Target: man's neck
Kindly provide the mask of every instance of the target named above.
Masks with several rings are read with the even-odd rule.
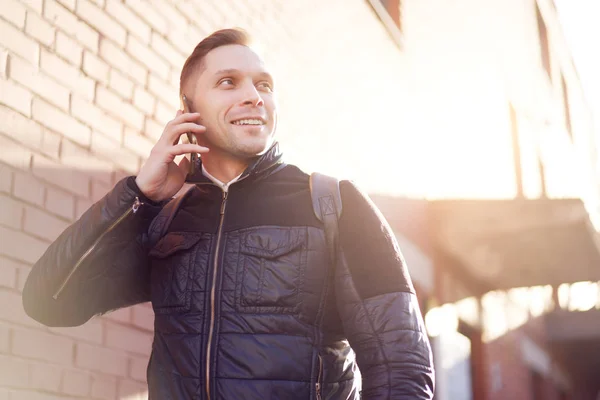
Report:
[[[222,154],[219,154],[211,149],[211,152],[202,155],[202,164],[208,173],[223,183],[228,183],[243,173],[250,163],[246,160],[242,160]]]

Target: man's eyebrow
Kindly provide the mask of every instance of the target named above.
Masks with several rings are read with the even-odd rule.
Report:
[[[242,71],[237,69],[223,69],[218,71],[214,74],[217,76],[226,75],[237,75],[242,74]],[[256,74],[259,76],[272,82],[274,80],[273,79],[272,75],[267,72],[263,71]]]

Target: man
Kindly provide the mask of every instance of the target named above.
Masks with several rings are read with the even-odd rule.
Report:
[[[339,221],[340,262],[331,266],[323,225],[313,213],[308,176],[296,167],[284,164],[274,137],[277,115],[273,80],[260,58],[249,48],[246,34],[238,30],[221,30],[201,41],[184,65],[179,89],[187,112],[180,111],[168,124],[137,177],[126,178],[75,222],[50,247],[34,267],[24,287],[23,302],[28,315],[49,326],[77,326],[97,314],[151,300],[155,314],[155,336],[147,374],[150,399],[358,399],[362,390],[362,399],[432,399],[433,375],[431,352],[412,284],[391,230],[369,200],[349,181],[339,183],[344,209]],[[174,157],[189,153],[202,154],[195,173],[189,174],[190,162],[186,157],[177,165]],[[171,201],[187,182],[194,184],[189,191]],[[179,143],[184,132],[193,135],[190,143]]]

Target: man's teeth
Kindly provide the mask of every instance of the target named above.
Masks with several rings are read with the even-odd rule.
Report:
[[[262,125],[264,124],[262,120],[256,119],[246,119],[242,120],[234,121],[233,124],[240,125]]]

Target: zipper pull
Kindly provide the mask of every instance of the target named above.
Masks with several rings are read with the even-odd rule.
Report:
[[[220,210],[220,215],[224,215],[226,201],[228,196],[228,191],[223,191],[223,197]]]
[[[140,201],[139,197],[136,197],[131,209],[134,214],[135,214],[144,203]]]

